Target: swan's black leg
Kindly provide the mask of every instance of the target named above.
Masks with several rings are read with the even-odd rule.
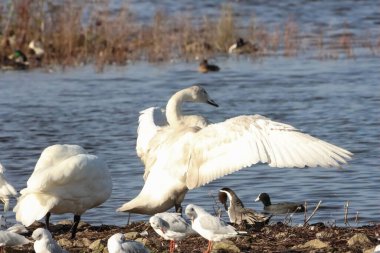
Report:
[[[50,227],[49,222],[51,214],[49,211],[45,216],[45,225],[46,229],[50,231]]]
[[[73,225],[70,230],[71,232],[71,239],[74,239],[76,234],[78,225],[79,225],[80,219],[81,218],[80,215],[74,215],[74,221]]]

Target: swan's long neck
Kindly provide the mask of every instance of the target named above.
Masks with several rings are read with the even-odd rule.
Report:
[[[170,126],[173,126],[180,125],[183,118],[181,107],[183,102],[188,101],[192,101],[190,96],[187,91],[188,90],[181,90],[173,95],[169,100],[166,107],[166,117],[168,122]]]

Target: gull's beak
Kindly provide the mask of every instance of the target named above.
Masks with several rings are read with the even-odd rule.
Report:
[[[210,99],[206,101],[208,102],[207,103],[216,107],[218,107],[218,105],[214,100]]]

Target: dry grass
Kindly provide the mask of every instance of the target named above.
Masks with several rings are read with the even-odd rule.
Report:
[[[27,53],[29,41],[36,40],[42,42],[45,52],[42,65],[75,66],[81,64],[94,63],[100,71],[104,66],[113,64],[122,65],[126,64],[130,61],[143,60],[154,62],[167,61],[174,58],[181,58],[187,60],[197,58],[205,58],[226,53],[231,44],[240,36],[258,46],[259,50],[249,55],[253,57],[261,57],[271,55],[283,55],[289,57],[298,56],[302,51],[302,45],[307,44],[308,51],[313,50],[320,59],[336,58],[343,53],[347,58],[355,57],[354,50],[356,46],[366,48],[374,55],[379,55],[380,42],[379,35],[373,35],[368,32],[358,37],[350,33],[349,27],[339,36],[333,39],[326,38],[323,30],[316,34],[303,34],[302,30],[296,22],[291,19],[286,20],[282,23],[269,27],[256,21],[255,17],[251,17],[251,22],[245,27],[240,24],[231,6],[223,5],[218,19],[212,20],[206,17],[196,18],[189,14],[182,14],[178,16],[172,16],[161,10],[157,10],[154,17],[150,23],[137,22],[127,5],[122,6],[116,11],[112,11],[108,6],[108,0],[98,0],[96,4],[87,4],[83,1],[68,0],[62,5],[58,5],[49,0],[14,0],[4,4],[0,4],[0,61],[4,59],[17,48]]]

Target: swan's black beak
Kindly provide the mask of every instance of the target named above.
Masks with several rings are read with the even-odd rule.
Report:
[[[218,105],[214,100],[210,99],[206,101],[208,102],[207,103],[216,107],[218,107]]]

